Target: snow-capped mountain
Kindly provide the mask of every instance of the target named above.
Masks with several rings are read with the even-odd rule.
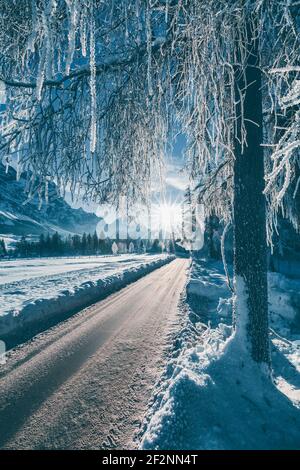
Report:
[[[59,231],[62,235],[67,235],[70,233],[80,234],[84,232],[93,232],[100,220],[95,214],[85,212],[82,208],[74,209],[61,197],[57,194],[57,189],[54,183],[49,184],[49,199],[46,205],[45,200],[39,209],[39,201],[37,196],[29,200],[26,191],[26,180],[24,175],[17,181],[16,176],[16,172],[13,167],[9,167],[7,173],[4,165],[0,163],[0,234],[36,236],[42,233]]]

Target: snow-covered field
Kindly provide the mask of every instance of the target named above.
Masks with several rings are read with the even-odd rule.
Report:
[[[89,277],[94,275],[98,276],[99,272],[103,275],[108,272],[114,273],[126,268],[142,263],[157,259],[157,255],[149,255],[125,254],[115,256],[111,255],[105,256],[89,256],[67,257],[31,258],[0,262],[0,285],[18,282],[23,283],[24,281],[47,276],[51,276],[55,285],[58,281],[62,286],[71,277],[75,274],[79,278]],[[57,275],[63,274],[63,277]]]
[[[208,263],[204,261],[193,263],[187,290],[188,309],[190,313],[178,337],[164,376],[157,387],[153,404],[146,419],[141,440],[141,448],[149,449],[300,449],[300,280],[288,279],[279,274],[270,273],[270,290],[269,294],[272,349],[273,381],[248,356],[233,333],[231,323],[232,310],[229,290],[226,284],[221,263]]]
[[[167,262],[172,258],[165,255],[131,254],[129,255],[58,258],[48,258],[26,259],[0,262],[0,336],[12,331],[26,323],[37,320],[43,319],[47,316],[62,313],[79,308],[93,302],[116,289],[121,287]]]

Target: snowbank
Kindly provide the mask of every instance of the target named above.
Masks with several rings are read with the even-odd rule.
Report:
[[[203,261],[199,263],[193,262],[189,282],[187,286],[187,296],[191,311],[184,327],[184,340],[178,342],[179,346],[177,353],[170,358],[165,375],[157,388],[155,398],[146,420],[140,446],[146,449],[300,449],[300,331],[292,333],[290,328],[296,317],[296,292],[299,281],[271,275],[270,284],[271,315],[274,323],[279,329],[280,334],[289,332],[288,338],[273,335],[272,361],[274,374],[272,379],[242,351],[230,325],[232,310],[230,294],[219,264],[215,263],[209,265]],[[275,313],[279,297],[283,300]],[[290,294],[280,296],[280,290]],[[196,316],[193,308],[198,308]],[[191,334],[185,334],[188,328]],[[198,304],[194,303],[197,296]]]
[[[21,304],[18,310],[14,309],[9,311],[4,315],[0,316],[0,338],[4,340],[7,335],[16,334],[24,328],[40,321],[44,321],[52,317],[58,317],[69,312],[75,311],[99,300],[156,269],[173,260],[174,256],[157,256],[143,256],[140,260],[137,256],[133,262],[122,265],[124,259],[119,256],[119,267],[117,271],[112,274],[106,273],[103,278],[103,271],[101,267],[97,271],[93,270],[92,275],[93,280],[83,282],[79,285],[74,285],[55,293],[55,290],[48,292],[46,283],[50,280],[38,280],[42,285],[42,289],[45,293],[45,298],[37,298],[36,293],[34,298]],[[84,272],[85,277],[89,278],[90,272],[88,270]],[[9,284],[4,286],[6,289]]]
[[[300,279],[292,279],[288,278],[282,274],[273,272],[268,274],[269,284],[269,299],[271,315],[271,321],[278,323],[280,319],[284,319],[291,323],[299,322],[300,327],[299,317],[300,309]]]
[[[217,311],[219,320],[231,319],[232,315],[232,305],[231,292],[228,288],[222,266],[220,262],[212,262],[208,264],[203,260],[201,263],[193,262],[190,278],[187,287],[188,296],[192,299],[196,296],[196,303],[206,302],[205,309],[215,317]],[[292,325],[297,324],[300,328],[300,279],[289,278],[280,273],[268,272],[269,290],[269,298],[270,320],[271,325],[284,331],[285,327],[291,328]],[[215,318],[210,319],[215,320]]]
[[[216,330],[208,329],[202,336],[201,344],[185,349],[179,357],[172,375],[166,383],[164,393],[159,407],[151,418],[142,440],[141,447],[146,449],[300,449],[300,411],[292,403],[252,361],[240,355],[240,351],[235,350],[236,344],[232,337],[228,337],[229,331],[228,326],[221,325]]]

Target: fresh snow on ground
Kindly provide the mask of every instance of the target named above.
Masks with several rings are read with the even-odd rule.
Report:
[[[52,315],[56,315],[88,305],[116,289],[121,287],[169,261],[172,257],[166,255],[128,254],[115,256],[103,256],[64,258],[46,258],[26,259],[0,262],[0,336],[7,334],[29,322],[44,319]]]
[[[104,276],[107,272],[111,273],[122,270],[122,265],[127,268],[156,258],[156,256],[129,254],[115,256],[87,256],[65,257],[34,258],[11,260],[5,260],[0,262],[0,285],[16,282],[22,283],[26,280],[30,280],[47,276],[52,276],[55,284],[61,280],[62,286],[73,273],[77,276],[84,278],[95,275],[99,277],[99,272]],[[65,276],[57,276],[62,274]]]
[[[288,279],[276,273],[270,273],[270,315],[272,347],[273,376],[272,380],[245,354],[236,337],[232,334],[231,319],[232,310],[229,289],[220,263],[209,263],[203,260],[194,260],[187,288],[187,299],[189,306],[189,314],[175,343],[173,354],[169,362],[164,376],[157,387],[151,408],[146,419],[141,440],[141,447],[147,449],[300,449],[300,315],[300,280]]]

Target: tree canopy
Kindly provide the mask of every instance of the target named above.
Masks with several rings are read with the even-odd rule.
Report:
[[[237,67],[242,74],[247,56],[243,43],[248,34],[246,24],[249,17],[260,42],[260,66],[263,72],[265,139],[269,157],[266,193],[273,209],[271,220],[283,202],[289,182],[295,178],[299,155],[299,2],[287,0],[276,2],[268,0],[226,0],[201,2],[194,0],[129,0],[105,2],[98,0],[1,0],[0,57],[0,75],[2,94],[7,97],[1,115],[1,131],[0,150],[8,165],[14,158],[20,170],[31,170],[30,187],[46,197],[48,180],[55,179],[63,191],[68,185],[74,194],[80,186],[90,198],[101,201],[115,200],[120,193],[135,198],[148,196],[150,176],[159,170],[166,147],[176,132],[183,132],[188,138],[187,165],[192,179],[218,183],[206,201],[207,211],[212,207],[226,219],[230,218],[231,171],[233,155],[233,136],[236,132],[234,76]],[[283,130],[279,135],[277,123],[282,115],[287,116]],[[242,131],[242,145],[247,145],[247,135]],[[240,98],[243,103],[245,90],[240,90]],[[293,189],[298,189],[298,178]],[[226,197],[217,197],[225,192]]]

